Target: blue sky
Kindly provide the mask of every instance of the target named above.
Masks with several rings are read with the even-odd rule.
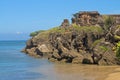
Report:
[[[60,25],[63,19],[66,18],[70,19],[73,16],[71,15],[79,11],[98,11],[102,14],[120,14],[120,0],[0,0],[0,40],[8,39],[27,39],[29,33],[38,30],[42,30],[47,29]],[[6,34],[10,34],[8,35],[12,37],[7,38]],[[26,34],[26,37],[20,37]],[[17,38],[15,36],[16,33]],[[14,36],[13,35],[14,33]]]

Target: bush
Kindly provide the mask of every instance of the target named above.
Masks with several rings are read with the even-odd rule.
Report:
[[[100,46],[100,48],[103,52],[104,50],[104,53],[109,50],[108,49],[106,46]]]
[[[37,31],[30,33],[30,36],[33,37],[39,34],[40,33],[46,31],[44,30],[40,30],[38,31]]]
[[[99,43],[101,42],[100,38],[99,40],[95,40],[92,45],[93,48]]]
[[[105,30],[108,30],[115,22],[114,18],[111,16],[104,16],[104,18],[105,28],[104,26]]]
[[[116,49],[116,58],[117,56],[120,60],[120,40],[117,44]]]
[[[116,35],[114,37],[115,40],[120,40],[120,36]]]

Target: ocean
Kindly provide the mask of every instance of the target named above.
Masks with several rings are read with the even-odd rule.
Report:
[[[44,64],[50,65],[50,63],[46,60],[42,59],[38,59],[27,56],[29,55],[25,55],[25,54],[20,52],[25,46],[26,41],[0,41],[0,80],[35,80],[39,78],[39,79],[44,77],[43,75],[39,73],[34,71],[33,69],[37,69],[36,68],[41,66],[42,65],[46,65]]]
[[[31,57],[25,54],[20,52],[25,46],[26,41],[0,41],[0,80],[103,80],[109,73],[113,72],[113,70],[117,67],[111,66],[106,66],[89,65],[71,64],[58,64],[50,62],[46,59],[39,59]]]

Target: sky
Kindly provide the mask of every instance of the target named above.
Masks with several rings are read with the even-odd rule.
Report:
[[[29,37],[29,33],[34,32],[32,31],[42,30],[46,30],[56,26],[59,26],[63,20],[63,19],[67,19],[66,18],[70,20],[73,14],[80,11],[98,11],[102,14],[120,14],[120,0],[0,0],[0,40],[21,40],[28,39]]]

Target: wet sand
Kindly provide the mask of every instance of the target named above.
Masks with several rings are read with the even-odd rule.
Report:
[[[79,65],[71,64],[69,65],[56,65],[56,71],[57,73],[67,75],[67,77],[70,77],[71,75],[71,78],[65,78],[64,76],[62,80],[111,80],[109,79],[111,78],[107,79],[106,78],[110,76],[108,75],[112,73],[116,71],[114,70],[119,67],[115,66],[104,66],[90,65]],[[118,79],[111,79],[112,80],[120,80]],[[120,75],[119,72],[118,74]]]
[[[91,65],[87,65],[71,64],[54,64],[50,65],[44,65],[41,67],[36,69],[37,72],[39,72],[45,76],[44,78],[37,79],[40,80],[120,80],[120,78],[117,77],[120,75],[120,68],[117,66],[103,66]],[[113,77],[114,75],[114,79]]]
[[[111,72],[105,80],[120,80],[120,68],[116,68],[112,74]]]

